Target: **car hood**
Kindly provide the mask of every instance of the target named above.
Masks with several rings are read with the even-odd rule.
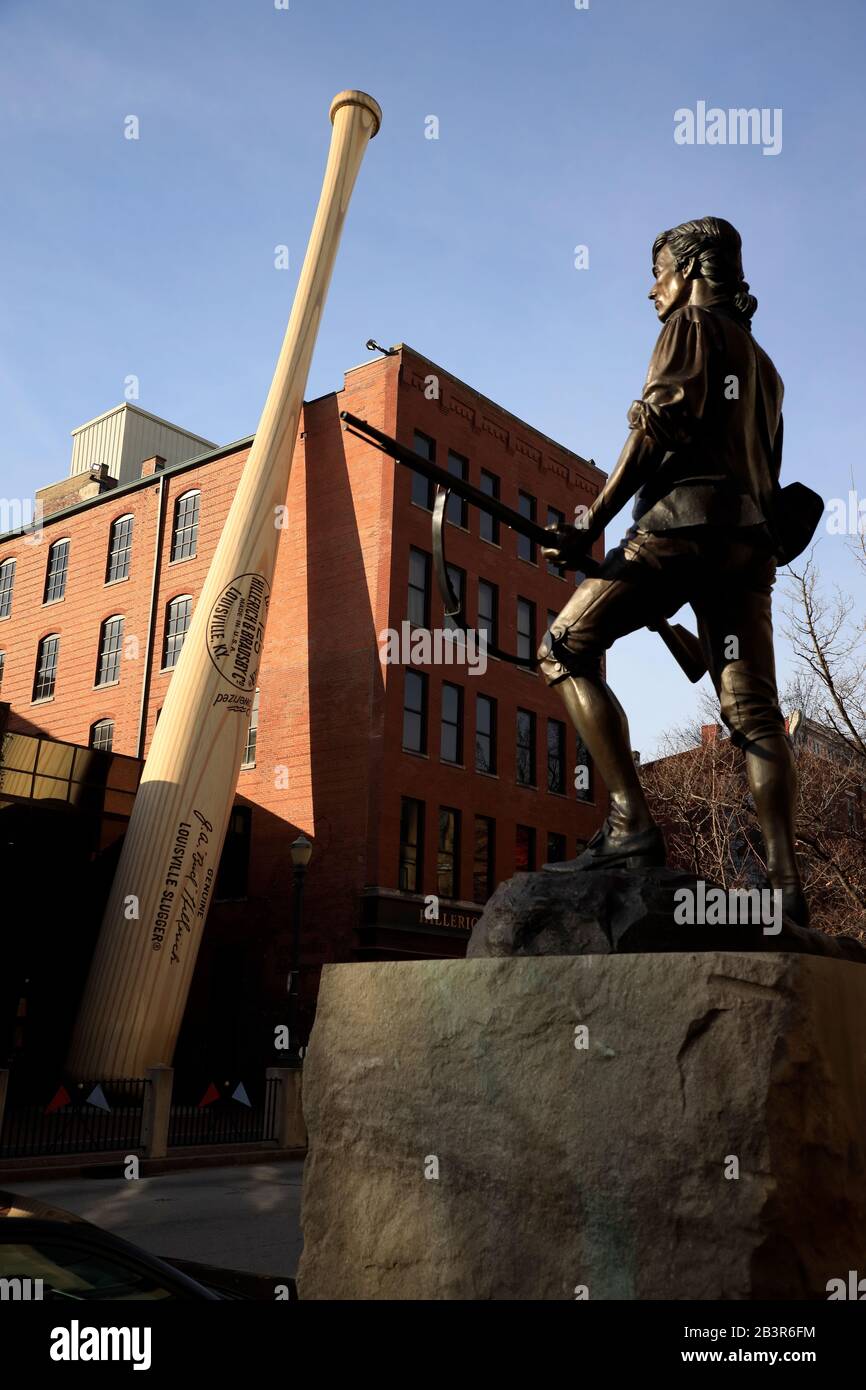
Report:
[[[24,1218],[87,1225],[91,1224],[80,1217],[61,1208],[56,1208],[31,1197],[0,1190],[0,1218]]]

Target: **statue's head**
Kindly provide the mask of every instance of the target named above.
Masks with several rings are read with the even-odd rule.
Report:
[[[714,299],[722,299],[745,327],[749,328],[751,319],[757,308],[757,299],[749,293],[749,287],[743,276],[741,238],[735,228],[723,218],[707,217],[687,222],[659,234],[653,245],[653,267],[654,283],[649,295],[655,306],[659,318],[663,322],[677,309],[691,302],[700,303],[707,293]],[[700,294],[696,293],[696,281],[701,281]]]

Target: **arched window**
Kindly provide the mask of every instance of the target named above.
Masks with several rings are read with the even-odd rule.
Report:
[[[106,576],[106,584],[128,578],[130,565],[134,518],[130,513],[116,518],[112,523],[110,531]]]
[[[101,627],[96,679],[97,686],[119,682],[124,619],[123,615],[114,615],[103,622]]]
[[[6,559],[0,566],[0,618],[8,617],[11,613],[16,563],[16,559]]]
[[[43,601],[44,605],[64,599],[68,571],[69,549],[70,543],[69,539],[61,539],[51,544],[48,553]]]
[[[190,623],[192,608],[192,595],[181,595],[171,600],[167,605],[164,636],[162,670],[173,669],[177,663],[186,633]]]
[[[114,720],[106,718],[95,722],[90,728],[89,746],[94,750],[110,752],[112,750],[114,730]]]
[[[171,561],[185,559],[196,555],[200,502],[200,491],[192,490],[179,497],[175,505],[171,555]]]
[[[32,702],[53,698],[55,690],[60,638],[58,634],[50,634],[41,639],[38,646]]]

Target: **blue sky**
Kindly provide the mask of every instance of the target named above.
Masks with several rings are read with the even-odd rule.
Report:
[[[68,471],[71,428],[119,402],[129,373],[140,379],[139,405],[219,443],[253,432],[277,352],[319,190],[328,140],[327,104],[338,89],[357,86],[375,95],[385,115],[356,187],[309,379],[308,398],[338,388],[345,368],[365,359],[365,339],[404,340],[550,435],[610,469],[625,438],[627,405],[640,390],[658,326],[647,297],[651,243],[658,230],[709,212],[725,216],[743,232],[746,276],[761,303],[753,327],[786,381],[785,479],[801,478],[830,498],[862,484],[861,421],[865,324],[860,258],[865,215],[862,79],[866,9],[861,0],[816,5],[807,0],[592,0],[583,12],[570,0],[438,0],[290,0],[286,11],[269,0],[57,0],[49,6],[0,0],[0,148],[6,197],[0,232],[5,273],[0,335],[0,495],[25,496]],[[697,699],[655,637],[629,637],[610,655],[609,676],[630,713],[634,746],[650,756],[663,729],[689,719]],[[769,157],[757,146],[680,146],[674,143],[674,110],[707,106],[782,108],[782,150]],[[828,582],[856,583],[842,538],[824,535],[817,554]],[[290,271],[274,270],[274,246],[290,247]],[[124,140],[124,118],[139,117],[140,140]],[[589,269],[574,269],[575,245],[589,246]],[[424,138],[427,116],[439,117],[439,140]],[[780,677],[789,669],[786,643],[779,641]]]

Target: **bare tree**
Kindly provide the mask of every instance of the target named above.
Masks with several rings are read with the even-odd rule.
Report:
[[[787,630],[803,673],[813,716],[822,719],[846,745],[866,776],[866,627],[862,615],[857,615],[853,598],[836,588],[831,598],[820,587],[813,547],[802,569],[788,569]],[[857,543],[849,547],[866,577],[866,536],[860,536]]]
[[[799,775],[796,827],[798,850],[814,927],[833,933],[844,932],[866,938],[866,827],[864,823],[864,791],[866,787],[866,644],[863,621],[852,597],[838,590],[828,597],[821,585],[812,553],[800,569],[787,571],[786,625],[799,666],[783,697],[783,707],[801,712],[800,726],[792,738]],[[642,767],[642,778],[653,812],[665,829],[670,864],[729,887],[749,886],[765,879],[766,865],[762,840],[746,780],[743,756],[720,731],[717,703],[705,693],[698,713],[708,735],[703,741],[696,721],[670,730],[662,741],[662,757]],[[852,549],[866,575],[866,536],[859,536]]]

